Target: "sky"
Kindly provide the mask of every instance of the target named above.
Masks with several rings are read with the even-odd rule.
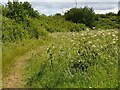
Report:
[[[23,1],[36,2],[74,2],[75,0],[20,0],[18,1]],[[120,0],[77,0],[79,2],[116,2],[120,1]],[[1,0],[3,2],[7,2],[8,0],[3,0],[5,1]],[[13,0],[10,0],[11,1]]]
[[[111,12],[117,13],[118,11],[118,3],[120,0],[19,0],[20,2],[23,1],[21,2],[27,1],[31,3],[33,8],[39,12],[39,13],[47,15],[54,15],[55,13],[59,13],[63,14],[68,10],[71,8],[76,7],[75,1],[77,1],[77,5],[78,9],[80,7],[86,7],[84,6],[92,7],[94,9],[95,13],[99,14],[103,14]],[[6,3],[8,0],[6,0],[2,1],[2,2]],[[9,0],[11,1],[13,0]]]

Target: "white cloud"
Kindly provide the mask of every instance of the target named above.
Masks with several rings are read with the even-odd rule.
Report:
[[[33,2],[75,2],[75,0],[27,0],[28,1]],[[120,0],[76,0],[78,2],[118,2]],[[26,0],[19,0],[20,1],[26,1]]]
[[[47,15],[56,14],[54,13],[59,13],[59,12],[63,14],[63,12],[65,12],[71,8],[75,7],[75,3],[69,2],[70,3],[65,2],[63,3],[53,2],[51,3],[49,2],[35,3],[36,2],[32,3],[33,7],[41,13],[43,13]],[[95,13],[103,14],[111,12],[117,13],[118,11],[118,7],[117,3],[78,3],[77,7],[79,8],[80,7],[86,7],[84,6],[92,7],[94,9]]]
[[[19,0],[20,1],[25,2],[23,1],[34,2],[75,2],[75,0]],[[76,0],[78,2],[118,2],[120,0]],[[7,2],[8,0],[3,0],[5,1],[1,1],[3,2]],[[11,1],[12,1],[14,0],[9,0]]]
[[[116,13],[117,15],[118,11],[118,8],[114,8],[114,9],[102,10],[95,10],[95,13],[98,14],[105,14],[111,12]]]
[[[34,2],[32,2],[33,0],[27,0],[28,1],[31,1],[31,3],[33,8],[41,13],[48,15],[49,15],[57,13],[62,13],[62,15],[64,11],[65,12],[71,8],[75,7],[75,3],[71,2],[68,3],[68,2],[61,3],[57,2],[54,0],[49,0],[50,1],[49,2],[45,2],[46,1],[48,1],[48,0],[44,0],[44,2],[42,2],[40,4],[40,1],[43,1],[41,0],[35,0],[34,1]],[[102,14],[112,12],[117,13],[118,11],[118,4],[116,3],[111,2],[113,3],[102,3],[104,2],[98,3],[98,2],[96,3],[92,2],[87,2],[89,1],[91,1],[91,0],[82,0],[80,1],[84,1],[85,3],[79,2],[77,6],[78,8],[81,7],[87,6],[92,7],[93,7],[93,8],[96,14],[97,13]],[[19,0],[20,1],[26,1],[26,0]],[[92,1],[99,1],[97,0],[92,0]],[[63,1],[63,0],[57,0],[58,1]],[[69,0],[70,1],[76,1],[74,0]],[[64,0],[65,1],[69,1],[68,0]],[[107,1],[109,0],[105,0],[103,1]],[[108,1],[112,1],[114,0],[110,0]],[[117,1],[119,0],[115,0],[113,1]],[[39,2],[35,2],[36,1],[37,1]],[[78,2],[79,0],[77,0]],[[104,0],[100,0],[102,1]],[[86,1],[88,1],[86,2],[88,3],[85,2]],[[53,2],[54,1],[56,2]]]

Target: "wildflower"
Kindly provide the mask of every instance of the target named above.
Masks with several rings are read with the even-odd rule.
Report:
[[[105,36],[105,34],[103,33],[100,34],[103,36]]]
[[[112,44],[113,42],[113,44],[117,42],[113,41]]]
[[[99,49],[95,49],[98,51],[99,51]]]
[[[72,44],[75,45],[75,43]]]
[[[81,60],[78,60],[78,62],[81,62]]]
[[[55,46],[52,47],[55,48]]]
[[[88,43],[91,44],[93,42],[89,41]]]
[[[110,33],[109,31],[108,35],[112,34]]]
[[[99,46],[102,48],[103,48],[103,46]]]
[[[116,37],[114,36],[116,35],[112,34],[113,37]]]
[[[99,41],[99,39],[96,40]]]
[[[71,40],[72,43],[74,40]]]
[[[74,33],[71,35],[74,36]]]
[[[83,32],[81,35],[82,36],[84,36]]]
[[[79,35],[77,32],[76,35]]]
[[[77,38],[73,38],[76,40],[77,40]]]
[[[62,37],[65,38],[65,36]]]
[[[97,45],[93,45],[91,46],[95,48],[96,46]]]
[[[88,87],[91,88],[93,87]]]
[[[88,27],[86,30],[89,31]]]
[[[74,60],[71,60],[72,63]]]

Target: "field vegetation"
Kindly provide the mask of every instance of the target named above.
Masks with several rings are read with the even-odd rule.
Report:
[[[88,7],[80,8],[73,8],[68,11],[63,15],[58,13],[54,15],[49,16],[43,15],[34,10],[29,2],[8,2],[5,6],[1,6],[3,14],[1,15],[2,19],[2,61],[3,83],[3,87],[7,88],[8,86],[13,88],[17,87],[32,88],[115,88],[119,87],[118,82],[119,82],[118,63],[118,45],[119,47],[118,38],[118,29],[120,29],[119,23],[120,21],[120,14],[109,13],[107,14],[95,14],[93,9]],[[22,68],[24,66],[23,70],[18,70],[12,73],[12,71],[16,70],[16,67]],[[17,86],[15,82],[19,82]],[[21,77],[18,76],[21,75]]]

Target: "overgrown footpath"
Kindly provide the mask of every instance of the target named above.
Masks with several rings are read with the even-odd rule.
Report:
[[[113,13],[101,14],[95,14],[94,10],[88,7],[80,8],[72,8],[63,15],[58,13],[54,15],[50,16],[43,15],[34,10],[29,2],[8,2],[5,6],[0,6],[2,7],[3,15],[0,12],[0,16],[3,19],[2,24],[2,60],[3,82],[3,87],[9,87],[16,88],[14,87],[37,88],[69,88],[102,88],[114,88],[118,87],[118,46],[118,30],[120,27],[119,23],[120,21],[120,10],[117,15]]]
[[[11,67],[13,69],[9,69],[11,72],[5,74],[8,74],[3,83],[3,86],[6,87],[12,88],[19,87],[44,88],[61,88],[61,87],[65,88],[69,87],[74,88],[72,87],[81,88],[92,88],[90,87],[97,88],[102,87],[106,88],[110,87],[113,88],[118,87],[118,83],[117,79],[118,75],[118,30],[94,30],[90,31],[72,32],[61,32],[49,34],[49,39],[44,42],[44,44],[38,44],[36,48],[30,49],[23,54],[14,58],[15,60]],[[33,41],[32,46],[37,45]],[[25,49],[28,46],[24,46]]]
[[[3,64],[3,87],[6,88],[13,88],[24,87],[24,80],[23,76],[25,72],[26,64],[27,66],[27,61],[32,58],[32,57],[38,53],[42,52],[46,47],[46,43],[45,41],[47,41],[47,43],[50,43],[50,39],[51,41],[50,37],[48,41],[46,37],[46,40],[44,40],[44,42],[40,40],[35,40],[27,41],[29,40],[21,41],[23,42],[16,44],[18,43],[11,43],[10,45],[6,46],[4,46],[3,51],[3,61],[4,59]],[[25,43],[26,42],[28,43]],[[12,55],[9,55],[10,54]]]

